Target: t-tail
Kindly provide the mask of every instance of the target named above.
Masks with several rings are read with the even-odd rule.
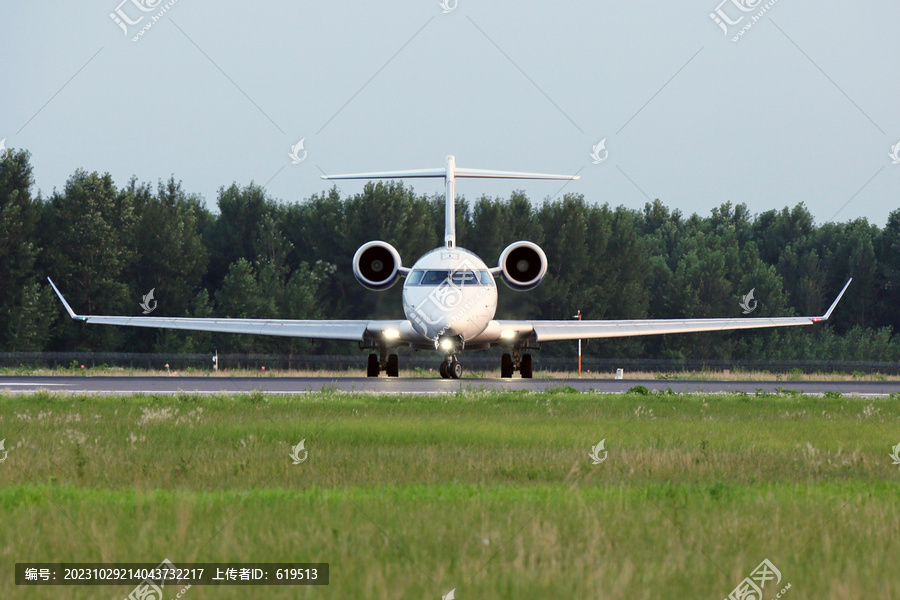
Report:
[[[320,176],[326,180],[349,179],[392,179],[415,178],[445,178],[445,223],[444,246],[453,249],[456,245],[455,212],[455,184],[457,178],[531,179],[560,180],[579,180],[580,176],[576,176],[492,170],[457,168],[454,155],[447,155],[445,168],[346,174]]]

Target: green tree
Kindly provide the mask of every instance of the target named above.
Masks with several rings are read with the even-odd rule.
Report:
[[[133,257],[134,200],[130,193],[117,191],[110,175],[78,170],[67,182],[62,193],[54,193],[42,212],[40,229],[43,267],[66,292],[71,304],[76,310],[88,314],[122,314],[130,310],[135,299],[130,297],[124,274]],[[60,330],[62,347],[98,351],[116,349],[124,334],[121,327],[89,327],[67,320]]]
[[[900,274],[900,210],[896,210],[890,213],[886,227],[876,235],[875,243],[876,259],[878,267],[877,322],[891,327],[895,330],[900,330]]]
[[[58,309],[57,300],[50,287],[31,282],[22,287],[21,296],[9,312],[8,319],[8,351],[25,351],[34,352],[44,350],[49,339],[52,323],[56,317]]]
[[[185,194],[180,183],[171,178],[165,184],[159,183],[155,195],[148,184],[138,185],[134,177],[122,192],[131,196],[134,206],[135,225],[131,243],[133,252],[127,275],[133,310],[138,307],[138,300],[152,289],[157,306],[153,316],[186,316],[207,271],[208,255],[201,236],[202,223],[209,221],[208,214],[200,199]],[[126,334],[131,349],[146,351],[157,344],[159,336],[182,336],[174,332],[129,330]],[[162,346],[169,346],[172,342],[166,341]]]
[[[213,290],[221,286],[231,265],[242,258],[252,262],[260,254],[258,246],[259,231],[265,215],[273,216],[277,211],[277,203],[268,197],[263,187],[253,184],[241,188],[234,182],[229,188],[220,188],[218,198],[219,216],[209,224],[205,237],[209,255],[209,263],[207,281]]]
[[[30,288],[35,282],[34,266],[38,251],[35,229],[39,215],[40,203],[31,197],[31,188],[33,181],[30,154],[26,151],[9,149],[0,154],[0,322],[18,322],[26,316],[21,313],[25,303],[35,303],[38,293],[35,288]],[[14,348],[23,346],[22,339],[11,331],[0,331],[0,348]]]
[[[208,222],[206,209],[199,198],[186,195],[180,183],[171,178],[164,185],[161,181],[154,196],[147,185],[139,186],[132,180],[127,191],[133,196],[135,205],[134,248],[130,276],[135,291],[144,294],[151,288],[155,288],[159,309],[158,315],[182,315],[189,307],[207,271],[208,255],[202,239],[201,228],[203,222]]]
[[[160,330],[152,351],[162,353],[213,353],[216,347],[213,338],[213,334],[209,332],[164,329]],[[183,316],[201,318],[210,318],[215,316],[211,300],[208,291],[201,287],[192,300],[189,309]]]

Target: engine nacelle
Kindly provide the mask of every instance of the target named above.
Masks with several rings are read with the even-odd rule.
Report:
[[[401,264],[401,258],[397,250],[391,245],[383,241],[371,241],[360,247],[354,255],[352,263],[354,275],[361,284],[368,289],[377,291],[389,289],[399,278]]]
[[[522,291],[533,289],[540,283],[546,274],[548,267],[548,262],[545,254],[539,246],[531,242],[525,241],[519,241],[511,244],[504,249],[499,260],[499,264],[503,281],[512,289]]]

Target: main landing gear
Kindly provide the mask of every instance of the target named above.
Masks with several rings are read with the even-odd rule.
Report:
[[[462,377],[463,371],[462,365],[455,356],[448,356],[441,364],[439,370],[442,378],[449,378],[458,379]]]
[[[511,378],[516,370],[520,372],[522,378],[531,379],[533,374],[532,363],[532,357],[530,353],[521,353],[520,348],[514,348],[512,354],[506,353],[502,355],[501,364],[501,378]]]
[[[399,374],[399,362],[397,354],[387,354],[387,350],[382,350],[382,357],[381,361],[376,353],[372,353],[368,355],[367,373],[367,377],[377,377],[383,369],[388,377],[397,377]]]

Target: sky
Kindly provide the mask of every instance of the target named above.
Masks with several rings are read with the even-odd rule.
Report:
[[[321,174],[442,167],[452,153],[459,167],[579,174],[578,182],[460,180],[456,193],[471,200],[524,190],[534,202],[580,193],[589,201],[638,209],[656,197],[672,209],[704,215],[725,202],[746,203],[753,214],[805,202],[819,224],[863,217],[880,226],[900,204],[900,156],[900,83],[895,34],[900,28],[900,4],[884,0],[861,3],[782,0],[691,0],[684,2],[568,2],[437,0],[378,2],[238,2],[231,0],[96,0],[74,3],[0,1],[0,136],[6,147],[30,150],[36,185],[45,196],[62,187],[77,168],[110,173],[119,186],[133,177],[153,183],[173,176],[215,210],[219,187],[256,182],[282,202],[300,202],[331,187]],[[416,192],[441,193],[441,180],[415,180]],[[343,195],[359,192],[364,182],[338,181]]]

